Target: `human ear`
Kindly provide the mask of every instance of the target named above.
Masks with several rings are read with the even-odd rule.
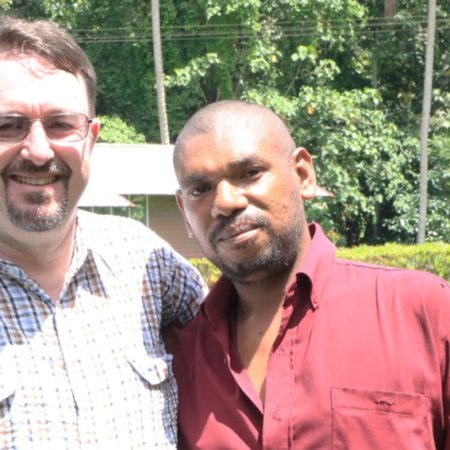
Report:
[[[97,118],[93,118],[92,121],[91,125],[90,125],[92,137],[92,142],[96,142],[101,126],[99,121]]]
[[[299,147],[294,150],[292,156],[292,160],[295,167],[296,172],[299,178],[300,185],[302,198],[305,200],[315,198],[316,182],[316,177],[313,163],[312,158],[308,151],[304,147]]]
[[[180,189],[179,188],[176,192],[176,202],[179,209],[182,215],[183,219],[187,232],[189,238],[192,239],[194,236],[185,214],[183,202],[182,193]]]

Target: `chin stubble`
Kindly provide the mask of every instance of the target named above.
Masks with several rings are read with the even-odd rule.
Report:
[[[25,231],[29,231],[40,232],[52,230],[62,224],[68,215],[68,188],[71,171],[67,165],[59,161],[55,160],[48,161],[44,166],[36,166],[31,161],[23,160],[14,166],[7,166],[3,171],[1,175],[5,186],[5,197],[7,211],[10,221],[19,228]],[[8,198],[8,187],[10,180],[10,176],[14,173],[32,174],[35,173],[47,173],[50,177],[57,174],[58,178],[63,181],[64,187],[64,195],[62,199],[55,199],[53,194],[42,192],[31,192],[25,195],[27,206],[22,208]],[[47,211],[47,205],[53,201],[57,201],[58,205],[55,211],[51,212]]]
[[[42,232],[51,230],[62,224],[67,216],[68,212],[68,201],[66,196],[60,201],[57,210],[51,214],[45,211],[45,204],[49,201],[48,196],[38,193],[26,195],[27,201],[37,207],[32,210],[25,208],[20,208],[12,202],[7,202],[7,209],[9,217],[12,223],[23,230],[26,231]]]
[[[257,254],[254,258],[240,261],[226,260],[217,256],[213,262],[227,277],[234,281],[243,281],[251,275],[258,272],[269,270],[274,273],[284,273],[291,270],[296,261],[300,251],[300,247],[302,228],[300,221],[285,233],[276,235],[267,223],[262,227],[267,233],[269,238],[268,245]]]

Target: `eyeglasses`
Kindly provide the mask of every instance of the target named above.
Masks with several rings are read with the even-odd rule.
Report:
[[[93,122],[86,115],[79,113],[58,113],[49,115],[42,119],[32,119],[28,117],[19,115],[0,115],[0,143],[7,144],[17,143],[23,141],[29,134],[32,124],[37,121],[41,123],[45,131],[48,140],[58,143],[68,143],[81,141],[86,138],[89,128],[89,124]]]

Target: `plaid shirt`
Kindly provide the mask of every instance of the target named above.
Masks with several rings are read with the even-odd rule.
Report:
[[[0,259],[0,449],[133,449],[176,448],[176,415],[177,393],[171,365],[171,357],[166,353],[160,334],[161,327],[171,322],[185,323],[193,316],[204,293],[204,286],[197,273],[161,239],[145,226],[131,220],[112,216],[102,216],[79,211],[73,259],[58,301],[54,303],[45,292],[16,265]]]

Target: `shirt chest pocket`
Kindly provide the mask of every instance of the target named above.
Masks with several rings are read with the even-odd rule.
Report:
[[[138,390],[136,394],[139,405],[144,401],[148,401],[150,410],[156,410],[164,411],[167,407],[167,400],[174,398],[176,392],[175,381],[172,370],[171,361],[171,355],[166,354],[161,356],[149,356],[144,350],[136,352],[127,353],[127,360],[137,382],[136,386]],[[126,394],[129,400],[130,389]]]
[[[407,450],[420,450],[433,449],[430,412],[431,408],[431,399],[423,394],[376,391],[347,388],[331,388],[332,414],[332,450],[373,450],[384,449]]]
[[[160,448],[163,442],[176,442],[176,386],[171,365],[171,356],[163,353],[150,356],[142,345],[134,348],[130,346],[126,350],[126,363],[122,366],[120,371],[125,378],[121,379],[120,385],[110,386],[109,397],[115,407],[110,416],[109,422],[117,432],[118,415],[120,416],[121,434],[125,439],[125,443],[121,448]],[[106,420],[103,416],[101,420]]]
[[[127,358],[129,363],[133,369],[140,377],[151,385],[159,385],[168,379],[170,371],[171,356],[167,354],[162,357],[151,357],[146,354],[144,349],[140,351],[128,354]]]

